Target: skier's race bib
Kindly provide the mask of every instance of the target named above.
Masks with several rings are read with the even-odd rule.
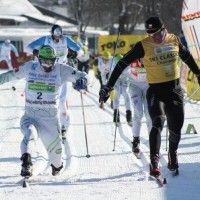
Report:
[[[35,70],[31,70],[28,75],[26,87],[26,104],[33,107],[55,107],[55,109],[58,105],[58,96],[59,92],[58,89],[61,84],[61,82],[58,71],[60,69],[56,69],[49,73],[45,73],[40,69]]]

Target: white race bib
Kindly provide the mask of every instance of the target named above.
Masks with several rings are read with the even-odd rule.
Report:
[[[57,108],[58,106],[58,95],[59,91],[58,91],[61,84],[61,80],[59,74],[60,68],[55,68],[52,72],[46,73],[42,70],[41,66],[39,66],[39,63],[35,63],[35,67],[33,63],[33,66],[31,70],[28,75],[27,80],[25,93],[26,99],[26,105],[28,106],[40,108],[46,108],[51,107]]]

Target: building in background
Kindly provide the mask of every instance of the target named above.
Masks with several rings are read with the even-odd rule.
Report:
[[[16,46],[20,54],[20,56],[24,56],[23,51],[27,44],[34,39],[44,35],[50,34],[49,30],[53,24],[57,24],[62,26],[64,34],[71,34],[69,35],[77,34],[77,24],[76,20],[67,17],[39,6],[35,6],[27,0],[17,0],[19,1],[11,0],[0,0],[0,23],[1,27],[0,32],[0,42],[2,42],[6,39],[10,39],[12,44]],[[96,48],[97,39],[95,39],[99,34],[103,35],[108,34],[108,32],[95,29],[91,27],[87,27],[86,34],[88,38],[89,43],[89,48]]]

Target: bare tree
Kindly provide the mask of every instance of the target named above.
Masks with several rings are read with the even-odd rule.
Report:
[[[161,17],[166,25],[167,29],[171,32],[178,34],[181,32],[181,14],[182,10],[183,0],[177,1],[175,6],[174,1],[166,0],[145,0],[145,11],[144,15],[146,19],[147,18],[151,16],[157,16]]]
[[[87,26],[91,24],[92,19],[97,18],[99,14],[100,13],[96,12],[96,9],[94,8],[98,8],[98,4],[96,0],[92,1],[84,0],[68,0],[67,8],[69,13],[77,20],[78,24],[78,33],[80,34],[84,34],[87,27]]]
[[[163,20],[167,26],[169,30],[175,33],[180,33],[181,29],[181,12],[182,8],[183,0],[176,1],[176,5],[174,5],[174,1],[170,0],[54,0],[50,1],[40,0],[30,0],[31,2],[35,2],[49,4],[59,5],[63,7],[66,6],[68,13],[71,17],[76,19],[79,25],[78,28],[79,33],[84,33],[87,26],[100,27],[105,30],[109,30],[110,32],[115,33],[119,30],[123,34],[130,34],[134,32],[135,27],[137,23],[143,23],[148,17],[153,16],[160,16]]]

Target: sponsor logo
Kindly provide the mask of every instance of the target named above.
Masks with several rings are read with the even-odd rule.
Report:
[[[51,105],[49,104],[53,105],[56,105],[56,101],[44,101],[32,100],[26,99],[26,102],[30,104],[35,104],[44,105],[48,105],[46,104]]]
[[[52,85],[41,82],[30,82],[29,80],[28,88],[29,90],[36,91],[47,92],[51,92],[51,93],[55,92],[55,85]]]
[[[171,43],[164,46],[160,47],[154,49],[155,54],[159,54],[168,52],[173,50],[174,49],[174,45],[175,44]]]
[[[187,21],[192,20],[196,18],[200,18],[200,11],[192,13],[182,16],[181,18],[182,20]]]

